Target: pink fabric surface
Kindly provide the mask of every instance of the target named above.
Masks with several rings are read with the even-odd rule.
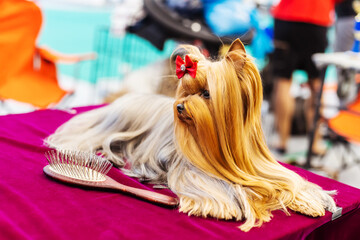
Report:
[[[291,216],[287,216],[281,211],[273,212],[274,218],[268,223],[264,223],[262,227],[253,229],[246,233],[237,228],[242,222],[217,220],[209,218],[190,217],[173,209],[161,207],[125,194],[84,189],[62,184],[46,177],[41,169],[48,164],[43,153],[49,149],[43,145],[43,139],[55,131],[57,127],[75,115],[68,112],[57,110],[43,110],[25,114],[0,116],[0,239],[183,239],[304,239],[310,234],[318,239],[325,236],[329,239],[333,235],[327,236],[331,231],[339,227],[350,235],[359,233],[359,224],[352,219],[359,219],[360,190],[292,166],[286,166],[313,182],[328,190],[336,189],[338,193],[335,198],[338,206],[343,207],[343,216],[335,221],[331,221],[331,213],[327,212],[324,217],[312,218],[292,212]],[[136,187],[151,188],[141,184],[136,180],[125,176],[117,169],[113,168],[110,172],[110,176],[116,180]],[[78,113],[93,107],[77,108]],[[167,189],[162,192],[172,194]]]

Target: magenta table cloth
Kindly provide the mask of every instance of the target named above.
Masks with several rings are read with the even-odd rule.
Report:
[[[360,190],[292,166],[285,165],[309,180],[318,184],[328,190],[337,190],[339,194],[335,198],[337,205],[343,208],[341,217],[333,221],[331,212],[326,212],[325,217],[313,218],[291,212],[291,216],[287,216],[281,211],[273,211],[274,219],[258,228],[254,228],[246,233],[237,228],[242,222],[217,220],[210,218],[190,217],[183,213],[179,213],[177,209],[164,208],[122,193],[99,191],[79,188],[59,183],[45,176],[42,169],[47,163],[44,152],[50,150],[43,145],[43,139],[54,132],[56,128],[79,112],[86,111],[94,107],[77,108],[75,113],[58,110],[42,110],[24,114],[9,115],[0,117],[0,239],[180,239],[288,239],[351,239],[360,236]],[[112,168],[109,175],[118,181],[132,186],[147,189],[152,187],[141,184],[136,180],[123,175],[118,169]],[[168,190],[160,190],[166,194],[173,194]]]

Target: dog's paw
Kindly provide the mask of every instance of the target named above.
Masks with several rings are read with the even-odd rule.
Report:
[[[304,185],[303,189],[298,193],[295,199],[288,207],[294,211],[310,216],[315,217],[325,216],[325,209],[332,212],[336,210],[336,206],[334,201],[331,195],[333,195],[337,192],[331,192],[325,191],[316,185],[308,182],[308,183]]]
[[[185,213],[189,215],[205,217],[212,217],[218,219],[223,219],[228,220],[233,219],[240,220],[244,217],[242,211],[238,206],[233,204],[230,202],[220,202],[213,199],[201,199],[195,200],[181,195],[180,200],[180,204],[179,211]]]
[[[325,214],[325,210],[323,205],[319,203],[314,201],[310,202],[304,202],[296,200],[288,206],[290,209],[296,212],[298,212],[305,215],[313,217],[319,217],[324,215]]]

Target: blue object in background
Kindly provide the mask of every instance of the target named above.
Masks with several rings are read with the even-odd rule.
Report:
[[[251,27],[251,18],[250,14],[255,5],[251,4],[247,4],[240,0],[202,0],[203,4],[204,12],[204,17],[206,22],[212,31],[214,33],[219,36],[228,36],[242,34],[248,31]]]
[[[204,17],[206,22],[214,33],[219,36],[240,36],[250,30],[254,30],[254,36],[250,46],[251,55],[256,59],[260,68],[264,64],[260,62],[266,59],[267,54],[273,51],[273,41],[272,18],[267,14],[260,14],[254,3],[241,0],[202,0],[204,9]]]
[[[258,60],[262,61],[266,60],[266,56],[274,50],[273,41],[273,18],[266,14],[261,14],[257,9],[253,9],[250,15],[251,17],[251,24],[255,32],[254,37],[251,44],[252,56]]]
[[[360,51],[360,19],[359,17],[355,17],[355,21],[354,30],[355,38],[352,50],[352,52],[359,53]]]

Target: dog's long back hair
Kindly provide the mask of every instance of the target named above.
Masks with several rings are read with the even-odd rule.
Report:
[[[124,167],[126,163],[131,164],[131,170],[123,169],[126,174],[144,180],[156,183],[166,183],[169,163],[177,160],[179,156],[173,143],[173,121],[172,106],[174,99],[159,95],[148,94],[128,93],[109,105],[80,114],[75,116],[61,126],[51,135],[45,139],[45,144],[56,149],[70,149],[100,153],[104,155],[118,167]]]
[[[198,61],[198,68],[195,80],[187,74],[182,78],[177,94],[177,103],[183,104],[186,111],[187,120],[175,117],[175,135],[180,148],[185,156],[199,169],[231,184],[244,188],[246,193],[252,214],[255,218],[248,218],[246,222],[241,228],[247,230],[254,226],[260,226],[262,222],[271,220],[271,210],[282,209],[288,214],[286,207],[301,206],[305,209],[292,208],[293,210],[303,212],[309,207],[308,203],[317,199],[313,216],[323,215],[325,211],[322,202],[329,199],[326,193],[313,191],[313,195],[304,193],[303,189],[310,184],[295,173],[282,166],[274,159],[265,142],[261,125],[262,83],[257,68],[250,57],[246,54],[243,44],[239,42],[232,45],[227,55],[219,61],[213,62],[205,60],[198,50],[190,46],[185,47],[194,61]],[[209,99],[200,97],[205,88],[210,94]]]

